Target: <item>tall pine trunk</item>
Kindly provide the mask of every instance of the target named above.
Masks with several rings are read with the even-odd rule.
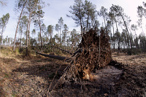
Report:
[[[14,42],[13,51],[15,51],[15,47],[16,39],[17,34],[20,21],[20,20],[22,16],[23,11],[27,2],[27,0],[26,1],[24,4],[19,17],[17,24],[15,33]]]
[[[27,26],[26,39],[26,56],[30,55],[29,54],[29,50],[30,42],[30,31],[31,17],[32,15],[35,7],[37,3],[36,1],[33,7],[29,13],[29,18]],[[29,39],[28,40],[28,38],[29,38]]]

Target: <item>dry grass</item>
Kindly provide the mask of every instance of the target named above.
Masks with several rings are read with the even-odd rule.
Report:
[[[63,70],[67,65],[67,64],[61,61],[51,59],[38,56],[32,56],[31,59],[25,58],[22,57],[21,54],[17,53],[15,53],[9,49],[4,49],[0,51],[0,91],[0,95],[3,95],[0,97],[23,97],[21,96],[30,97],[39,97],[46,96],[47,94],[48,88],[52,80],[57,69],[59,68],[60,64],[63,64],[58,73],[56,77],[56,81],[62,74]]]
[[[118,56],[115,52],[112,56],[113,60],[115,60],[124,64],[135,65],[146,65],[146,54],[130,55],[127,55],[123,53],[120,53]]]

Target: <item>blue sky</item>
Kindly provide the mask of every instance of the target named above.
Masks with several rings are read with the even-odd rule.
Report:
[[[61,16],[64,20],[64,23],[68,25],[70,31],[75,28],[76,29],[79,31],[80,30],[78,26],[77,28],[76,25],[72,19],[67,17],[66,18],[66,14],[69,14],[69,7],[74,4],[74,0],[43,0],[47,3],[45,4],[49,4],[49,6],[46,6],[44,9],[45,13],[44,18],[44,22],[46,26],[50,25],[50,24],[55,26],[56,23],[58,23],[58,20]],[[112,4],[119,5],[123,8],[126,15],[130,16],[132,23],[136,23],[137,19],[137,7],[138,5],[142,5],[143,0],[90,0],[92,3],[96,5],[97,10],[100,10],[101,6],[103,6],[109,10],[109,9]],[[10,37],[14,37],[17,21],[19,14],[18,12],[14,11],[15,1],[16,0],[2,0],[8,3],[6,4],[8,5],[4,6],[0,5],[1,12],[0,13],[0,17],[5,14],[8,13],[10,14],[10,18],[4,33],[4,37],[8,36]],[[33,29],[33,26],[31,26],[31,29]],[[139,34],[141,30],[139,30],[138,32]],[[56,33],[55,30],[54,33]]]

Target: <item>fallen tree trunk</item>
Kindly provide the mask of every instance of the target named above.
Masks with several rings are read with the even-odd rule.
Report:
[[[35,53],[46,57],[47,57],[56,59],[61,60],[68,62],[72,61],[73,59],[74,58],[70,58],[61,56],[52,55],[50,54],[48,55],[49,54],[44,54],[37,52]]]

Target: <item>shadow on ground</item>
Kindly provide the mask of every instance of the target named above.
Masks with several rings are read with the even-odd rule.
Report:
[[[44,78],[46,80],[50,80],[54,78],[52,77],[54,77],[57,70],[58,70],[58,72],[55,78],[58,79],[59,79],[59,77],[63,74],[63,70],[66,68],[67,64],[62,64],[62,65],[61,64],[53,63],[49,63],[45,64],[40,62],[46,62],[50,61],[49,62],[53,60],[49,59],[51,60],[45,59],[40,59],[42,60],[32,61],[31,60],[31,64],[36,64],[37,62],[37,65],[28,66],[24,64],[21,65],[24,65],[19,67],[19,68],[13,70],[13,72],[23,72],[27,74],[28,75],[38,76]],[[61,66],[61,67],[60,68],[60,64]]]
[[[51,95],[54,97],[60,97],[67,96],[74,97],[76,96],[81,97],[86,96],[95,97],[131,97],[140,97],[145,96],[146,85],[145,81],[146,81],[145,75],[146,77],[146,66],[126,65],[119,63],[115,61],[112,61],[108,66],[100,70],[96,71],[97,75],[99,76],[99,80],[98,80],[95,82],[84,81],[81,83],[74,83],[70,84],[64,83],[51,92]],[[46,90],[49,86],[49,84],[52,80],[54,76],[56,71],[58,70],[58,73],[56,77],[56,80],[60,78],[60,76],[64,73],[63,71],[67,64],[63,64],[59,70],[57,69],[59,68],[61,64],[50,62],[52,63],[42,63],[45,61],[47,62],[48,60],[46,59],[42,59],[44,60],[31,61],[31,65],[28,65],[24,64],[18,68],[13,70],[13,72],[20,73],[24,73],[29,76],[36,76],[40,77],[46,81],[48,82],[48,86],[43,90],[43,89],[40,90],[45,92],[41,92],[43,96],[43,93],[47,93],[48,90]],[[38,84],[38,82],[36,82],[35,86],[39,87]],[[32,91],[35,92],[37,91]],[[49,94],[44,94],[47,95]]]

